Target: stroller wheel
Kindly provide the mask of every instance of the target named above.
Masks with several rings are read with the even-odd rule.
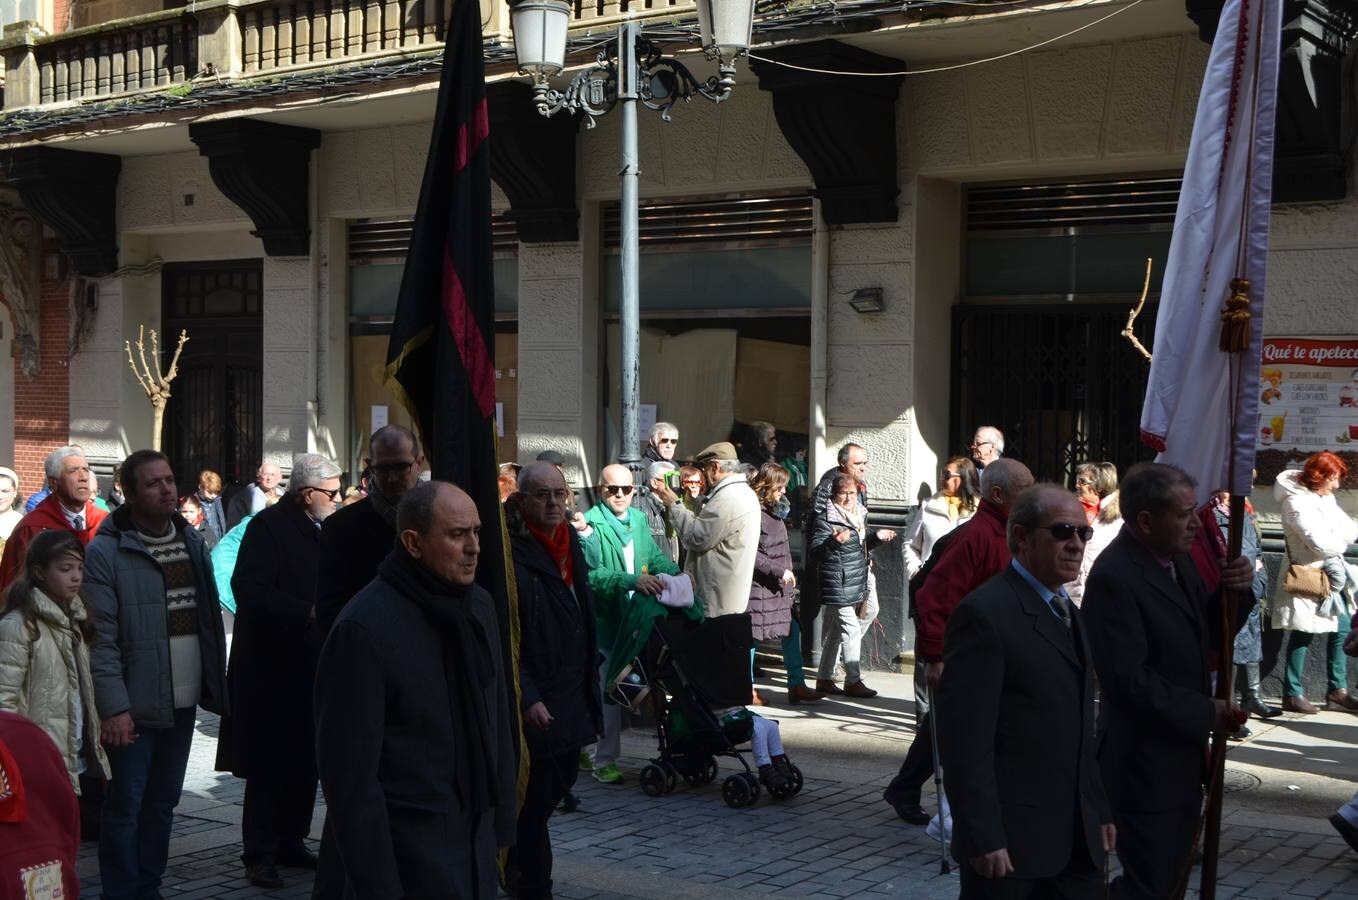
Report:
[[[716,780],[719,771],[717,762],[714,757],[708,756],[700,767],[695,770],[683,775],[685,782],[691,787],[698,787],[709,784]]]
[[[664,776],[664,793],[667,794],[673,791],[677,785],[678,775],[676,768],[670,762],[666,762],[662,764]]]
[[[746,772],[739,775],[748,783],[751,794],[751,799],[749,805],[753,805],[758,799],[760,795],[760,783],[758,777],[752,773]]]
[[[652,797],[658,797],[667,792],[667,783],[672,783],[667,777],[666,771],[659,765],[650,762],[640,772],[639,780],[644,793]]]
[[[718,764],[715,757],[708,757],[703,772],[703,784],[709,784],[716,780],[719,772]]]
[[[729,807],[738,809],[753,804],[755,797],[751,790],[750,784],[743,774],[736,773],[728,776],[722,782],[722,796],[724,801]]]
[[[802,771],[795,764],[791,764],[789,768],[789,773],[791,777],[790,789],[786,796],[791,797],[799,793],[803,786],[804,780]]]

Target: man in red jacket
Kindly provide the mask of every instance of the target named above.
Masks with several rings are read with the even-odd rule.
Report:
[[[53,451],[46,458],[44,468],[51,493],[17,524],[5,545],[0,562],[0,592],[6,590],[22,572],[28,544],[40,532],[51,529],[66,529],[75,532],[85,546],[93,538],[107,513],[94,505],[91,499],[93,479],[82,449],[75,446],[66,446]]]
[[[981,478],[982,497],[975,516],[957,530],[916,595],[916,665],[926,665],[926,679],[930,689],[936,688],[943,669],[943,644],[948,621],[953,611],[968,594],[1007,568],[1012,560],[1006,537],[1008,510],[1019,494],[1035,482],[1028,468],[1016,460],[998,457],[986,465]],[[930,819],[919,803],[923,785],[933,772],[932,745],[932,715],[928,711],[919,721],[916,736],[898,773],[882,796],[908,824],[925,825]]]
[[[13,712],[0,711],[0,900],[26,900],[33,897],[79,897],[80,887],[75,867],[80,833],[79,809],[64,761],[51,739],[33,722]]]

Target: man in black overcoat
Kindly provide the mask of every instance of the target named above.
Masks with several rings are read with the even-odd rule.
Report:
[[[1169,465],[1145,463],[1133,467],[1121,482],[1119,498],[1124,522],[1121,532],[1097,558],[1087,582],[1082,609],[1102,690],[1099,759],[1118,832],[1118,853],[1123,873],[1113,884],[1114,898],[1164,898],[1172,895],[1187,866],[1200,814],[1209,736],[1215,726],[1234,716],[1224,700],[1213,699],[1210,663],[1218,645],[1221,592],[1209,594],[1189,555],[1199,524],[1194,484],[1189,475]],[[1221,589],[1248,592],[1253,577],[1252,564],[1243,555],[1223,567]],[[1250,602],[1238,603],[1239,619],[1229,631],[1233,636],[1249,612]]]
[[[513,843],[518,754],[513,735],[509,667],[503,659],[494,599],[474,582],[482,531],[476,506],[469,496],[449,483],[421,483],[406,494],[398,510],[399,542],[379,567],[378,577],[347,604],[334,623],[319,660],[315,701],[318,766],[328,805],[328,827],[345,862],[346,900],[400,900],[405,897],[494,899],[497,889],[496,852]],[[485,538],[499,539],[495,528]]]
[[[397,508],[402,498],[418,483],[423,459],[417,437],[408,428],[389,424],[372,433],[366,467],[370,475],[370,492],[364,500],[342,508],[325,520],[320,537],[320,559],[316,598],[317,620],[322,638],[327,635],[343,607],[377,576],[378,568],[396,544]],[[328,820],[323,833],[312,900],[341,900],[344,884],[343,865],[335,847]]]
[[[961,898],[1102,897],[1104,856],[1114,848],[1116,833],[1094,754],[1094,669],[1083,625],[1063,586],[1077,577],[1090,529],[1079,501],[1064,488],[1046,483],[1026,489],[1010,507],[1006,536],[1013,560],[1003,571],[969,594],[952,614],[946,632],[943,671],[934,712],[953,823],[952,853],[961,866]]]
[[[538,461],[526,467],[519,476],[517,493],[507,501],[506,516],[512,516],[511,545],[518,594],[521,635],[519,671],[524,734],[530,754],[530,777],[519,816],[516,845],[510,860],[519,900],[543,900],[552,896],[552,852],[547,824],[551,814],[576,781],[580,749],[594,743],[603,730],[593,598],[588,583],[588,571],[576,532],[565,520],[570,492],[558,467]]]
[[[327,634],[340,610],[376,576],[378,567],[395,545],[397,508],[403,496],[418,483],[423,460],[417,438],[409,429],[398,425],[387,425],[373,433],[369,446],[368,469],[370,473],[370,492],[364,500],[341,509],[325,521],[320,540],[321,561],[317,591],[317,619],[323,635]]]
[[[317,784],[312,699],[316,657],[320,644],[315,605],[321,522],[338,507],[341,469],[333,461],[314,453],[295,457],[286,495],[278,503],[254,516],[242,539],[231,583],[237,606],[227,678],[232,713],[221,720],[216,767],[246,780],[242,821],[243,862],[250,882],[263,888],[283,885],[277,866],[314,869],[317,861],[303,843],[310,830]]]

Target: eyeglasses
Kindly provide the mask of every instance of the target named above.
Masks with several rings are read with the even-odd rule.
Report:
[[[321,493],[326,495],[328,499],[332,502],[342,493],[340,488],[329,490],[323,488],[312,486],[310,486],[304,489]]]
[[[536,503],[543,504],[553,500],[560,504],[564,504],[570,496],[570,491],[563,489],[556,490],[538,490],[526,495]]]
[[[989,441],[983,441],[979,442],[973,441],[970,445],[972,449],[978,449],[985,446],[994,446],[995,442]]]
[[[405,474],[416,464],[416,460],[411,460],[406,462],[394,462],[377,464],[373,464],[369,467],[375,474],[385,476],[396,476]]]
[[[703,483],[701,479],[696,478],[692,479],[686,479],[682,481],[682,484],[688,486],[701,486]]]
[[[631,494],[634,489],[634,485],[604,485],[603,490],[607,496],[615,496],[619,495],[626,496]]]
[[[673,444],[677,445],[677,438],[660,438],[655,442],[658,444]]]
[[[1069,523],[1056,523],[1056,524],[1040,527],[1051,532],[1057,540],[1068,540],[1078,535],[1083,543],[1088,543],[1094,534],[1094,529],[1087,525],[1076,525]]]
[[[1077,487],[1092,487],[1094,483],[1090,480],[1086,479],[1077,479],[1075,483]]]
[[[962,477],[961,473],[949,471],[945,471],[942,476],[945,480],[955,478],[960,478]]]

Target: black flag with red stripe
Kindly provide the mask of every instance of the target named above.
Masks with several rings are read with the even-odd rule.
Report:
[[[435,478],[455,483],[470,493],[480,513],[482,532],[476,579],[499,604],[507,668],[512,670],[517,691],[517,607],[499,496],[495,414],[494,301],[488,122],[479,4],[473,0],[453,0],[431,142],[387,355],[386,384],[415,421]]]

